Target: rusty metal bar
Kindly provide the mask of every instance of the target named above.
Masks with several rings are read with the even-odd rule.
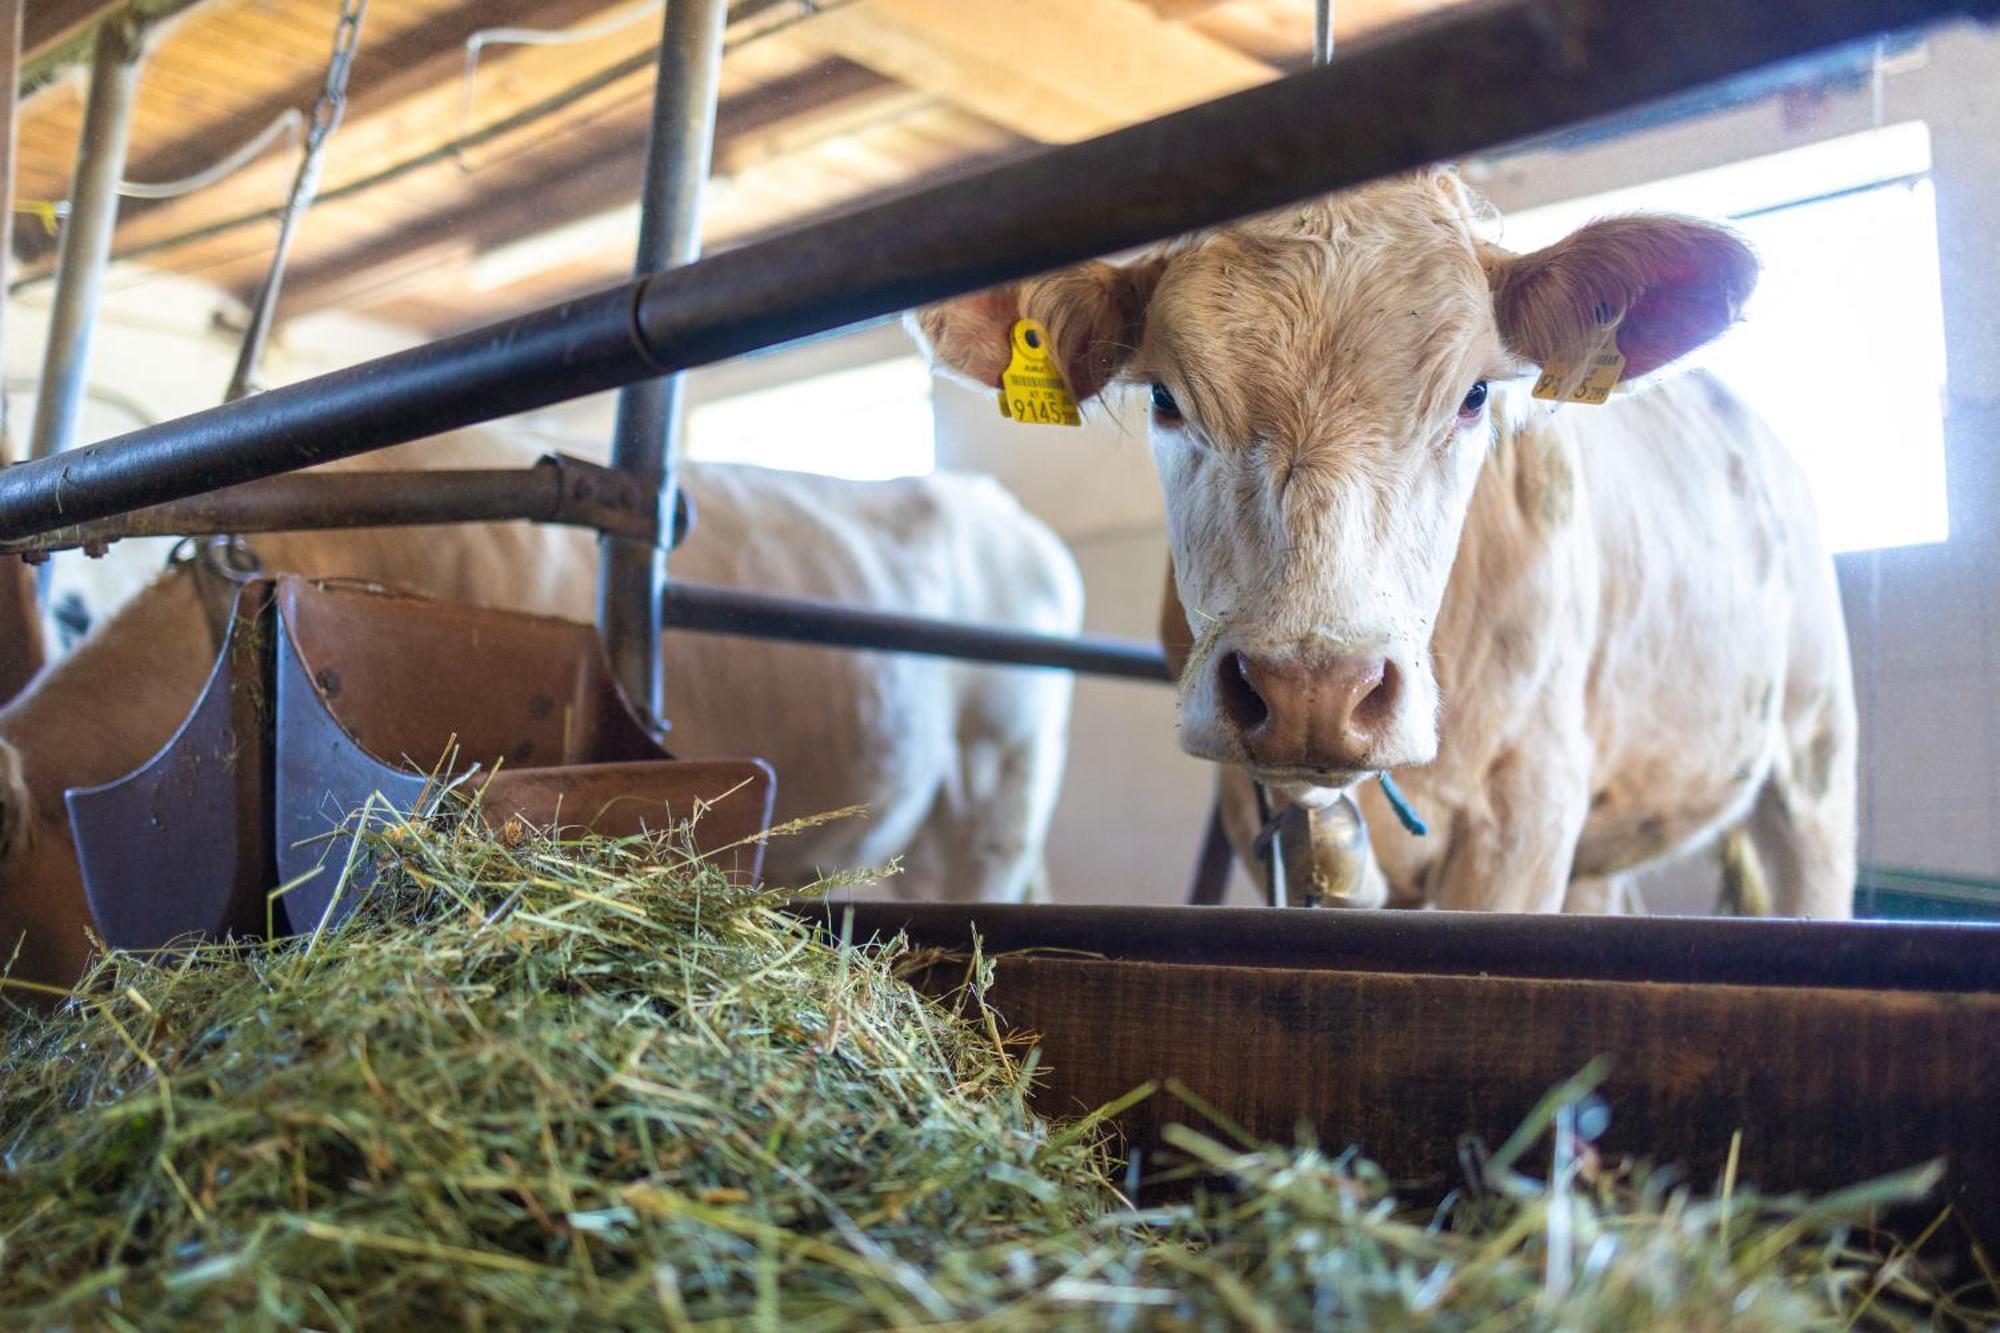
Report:
[[[210,535],[524,520],[590,528],[649,545],[660,540],[651,490],[622,473],[561,455],[549,455],[532,468],[357,472],[282,476],[227,488],[106,519],[72,525],[25,539],[0,540],[0,554],[34,555],[78,547],[99,554],[110,542],[133,537]]]
[[[118,185],[124,170],[142,50],[141,34],[132,23],[114,18],[98,26],[87,105],[81,130],[68,219],[65,223],[30,453],[33,459],[47,459],[68,449],[73,441],[85,391],[91,338],[118,213]]]
[[[1058,148],[565,304],[0,473],[0,536],[17,537],[347,456],[702,364],[1374,179],[1419,164],[1479,152],[1875,34],[2000,10],[2000,0],[1760,0],[1684,0],[1671,6],[1616,0],[1487,0],[1347,45],[1331,64],[1074,146]]]
[[[635,273],[640,278],[695,260],[700,252],[701,201],[710,168],[717,109],[722,44],[729,11],[726,0],[672,0],[666,5],[648,142]],[[655,718],[663,716],[663,680],[660,662],[660,595],[668,580],[664,552],[657,543],[630,541],[613,532],[601,538],[597,620],[612,669],[629,697]],[[620,395],[611,453],[611,465],[651,490],[661,516],[674,506],[674,466],[682,415],[682,377],[674,374],[629,384]]]
[[[1068,637],[999,629],[852,607],[824,600],[778,596],[714,585],[677,581],[667,585],[662,598],[662,622],[669,629],[798,642],[830,647],[898,652],[1027,667],[1049,667],[1093,675],[1172,683],[1163,653],[1154,645],[1100,636]]]

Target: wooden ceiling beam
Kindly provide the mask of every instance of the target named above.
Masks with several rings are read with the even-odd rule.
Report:
[[[926,92],[1016,133],[1044,143],[1070,143],[1267,81],[1278,73],[1273,67],[1162,16],[1141,0],[1075,0],[1031,14],[1016,0],[857,0],[820,14],[799,29],[800,39]]]
[[[636,200],[643,174],[645,133],[643,124],[603,134],[603,142],[588,158],[564,162],[528,180],[508,184],[506,201],[479,200],[442,209],[383,238],[322,261],[296,268],[287,280],[279,318],[295,318],[321,309],[387,299],[387,295],[435,277],[435,264],[465,259],[498,246],[600,214]],[[911,96],[880,76],[843,61],[829,60],[809,71],[724,100],[718,111],[715,156],[718,176],[768,160],[774,151],[796,151],[798,139],[823,112],[841,121],[901,105]]]
[[[462,79],[466,40],[483,29],[520,24],[557,28],[579,24],[613,7],[619,0],[481,0],[476,4],[453,9],[377,44],[365,42],[351,77],[346,118],[354,123],[442,85],[455,85]],[[286,87],[220,124],[190,127],[186,135],[129,163],[129,179],[152,181],[178,179],[197,172],[215,160],[219,146],[248,140],[287,109],[309,111],[323,89],[323,76],[317,75]],[[54,240],[24,233],[19,254],[24,263],[53,262]],[[176,201],[128,199],[121,204],[121,230],[147,213]],[[279,177],[295,169],[291,155],[277,154],[263,169]]]

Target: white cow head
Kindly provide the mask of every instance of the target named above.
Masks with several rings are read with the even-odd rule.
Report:
[[[1729,231],[1691,220],[1656,216],[1600,220],[1543,251],[1514,256],[1482,237],[1486,211],[1449,170],[1432,170],[1176,241],[1124,267],[1097,262],[931,307],[914,320],[936,363],[981,386],[998,387],[1018,318],[1041,320],[1075,396],[1085,400],[1117,382],[1147,386],[1178,590],[1197,643],[1179,683],[1183,748],[1281,785],[1346,786],[1371,773],[1435,757],[1438,693],[1428,647],[1476,479],[1501,421],[1502,384],[1553,358],[1581,359],[1596,347],[1604,312],[1623,312],[1616,337],[1630,377],[1654,370],[1726,329],[1755,282],[1755,258]]]

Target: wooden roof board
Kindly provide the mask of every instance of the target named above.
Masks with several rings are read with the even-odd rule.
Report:
[[[627,62],[633,67],[537,122],[353,196],[322,201],[299,232],[293,271],[304,309],[334,306],[412,320],[431,331],[502,317],[555,295],[616,280],[630,263],[626,252],[552,259],[549,270],[476,291],[466,273],[478,254],[637,198],[658,19],[653,10],[616,32],[564,46],[490,46],[480,62],[470,124],[483,130]],[[947,81],[919,90],[828,57],[810,14],[794,0],[737,0],[722,73],[724,131],[706,228],[713,249],[1023,149],[1024,126],[996,123]],[[285,104],[308,108],[321,80],[339,0],[213,0],[176,20],[158,41],[142,78],[128,178],[151,181],[189,174],[251,137]],[[488,23],[595,25],[640,3],[636,0],[371,0],[346,121],[330,148],[323,188],[332,192],[447,145],[464,130],[464,36]],[[274,151],[226,183],[180,201],[125,201],[117,248],[176,242],[143,262],[249,293],[262,278],[275,225],[266,220],[200,239],[182,240],[225,219],[247,217],[282,202],[297,162],[294,152]],[[1305,64],[1312,25],[1311,0],[1063,0],[1126,15],[1105,30],[1145,34],[1133,11],[1146,9],[1205,43],[1174,48],[1193,59],[1206,49],[1271,73]],[[84,85],[74,78],[43,90],[23,106],[18,192],[25,198],[60,198],[67,190]],[[1442,0],[1336,0],[1342,38]],[[16,244],[33,271],[50,263],[52,247],[31,221]],[[924,24],[920,0],[893,0],[903,21]],[[825,11],[891,0],[819,0]],[[957,0],[930,0],[948,28]]]

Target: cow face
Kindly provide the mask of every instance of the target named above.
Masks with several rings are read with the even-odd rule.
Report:
[[[1476,480],[1520,378],[1545,361],[1584,358],[1597,347],[1604,318],[1615,317],[1629,377],[1653,370],[1726,328],[1754,281],[1755,259],[1729,232],[1666,216],[1604,220],[1541,252],[1517,257],[1482,239],[1483,209],[1451,172],[1438,169],[1195,236],[1124,267],[1095,263],[929,308],[914,321],[937,363],[981,385],[998,386],[1016,319],[1039,318],[1079,399],[1122,381],[1150,395],[1152,448],[1164,488],[1175,577],[1195,643],[1179,682],[1183,748],[1277,784],[1344,787],[1371,773],[1434,758],[1439,694],[1428,647]]]

